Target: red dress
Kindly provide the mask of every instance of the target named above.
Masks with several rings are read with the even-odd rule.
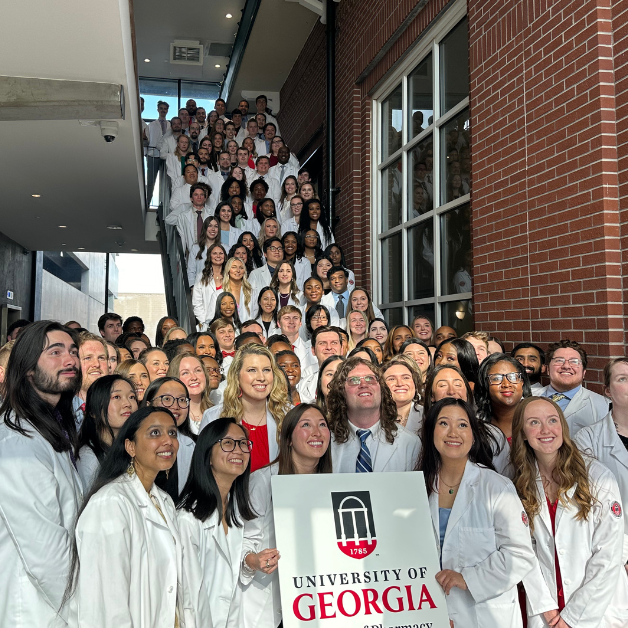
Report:
[[[269,449],[267,425],[256,426],[248,424],[243,419],[242,424],[247,430],[249,434],[249,439],[254,443],[251,451],[251,473],[269,464]]]
[[[565,606],[564,592],[558,556],[555,542],[555,566],[556,576],[557,594],[558,608],[559,612],[563,610]],[[552,504],[546,495],[546,498],[552,525],[552,531],[555,541],[555,529],[556,515],[558,504],[558,499]]]

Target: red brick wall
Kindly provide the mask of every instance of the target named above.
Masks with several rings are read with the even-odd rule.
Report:
[[[476,328],[492,332],[511,344],[528,339],[544,345],[563,336],[583,342],[591,356],[587,381],[600,381],[600,370],[608,356],[624,354],[625,328],[623,320],[628,314],[628,282],[628,163],[628,0],[514,0],[468,0],[473,180],[472,207]],[[368,93],[446,4],[445,0],[431,0],[361,85],[355,81],[417,2],[342,0],[337,11],[336,125],[337,185],[342,188],[336,202],[341,221],[336,235],[360,281],[370,286],[370,152],[369,148],[371,104]],[[307,141],[302,112],[308,110],[308,129],[324,124],[325,27],[317,25],[282,90],[281,126],[296,150]],[[307,89],[308,70],[317,82]]]

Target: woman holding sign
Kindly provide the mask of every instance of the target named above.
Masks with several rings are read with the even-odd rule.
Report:
[[[418,468],[424,473],[434,529],[442,567],[436,578],[446,593],[449,616],[455,627],[491,628],[522,627],[522,620],[518,602],[517,585],[536,565],[525,512],[512,483],[492,470],[492,452],[473,410],[466,402],[456,398],[445,398],[433,404],[424,419],[422,430],[422,448]]]
[[[512,428],[513,434],[511,456],[516,472],[515,485],[523,503],[535,543],[535,550],[540,564],[523,581],[528,599],[528,612],[549,611],[529,618],[528,627],[535,628],[548,625],[557,628],[594,627],[604,628],[628,626],[628,578],[623,567],[623,515],[618,485],[612,473],[596,460],[582,456],[570,437],[567,423],[559,406],[549,398],[531,397],[522,401],[515,412]]]
[[[276,571],[279,554],[276,550],[266,550],[276,552],[276,556],[263,556],[259,554],[261,547],[275,547],[275,533],[271,494],[271,476],[276,475],[332,473],[332,463],[330,446],[330,432],[327,422],[320,409],[312,404],[301,404],[287,413],[281,425],[278,457],[270,464],[251,475],[250,490],[252,507],[259,517],[245,523],[244,536],[246,565],[256,572],[252,582],[244,588],[242,599],[244,628],[276,628],[282,620],[278,580]]]

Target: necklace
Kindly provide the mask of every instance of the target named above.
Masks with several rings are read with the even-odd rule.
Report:
[[[252,431],[255,431],[257,428],[261,426],[263,422],[266,418],[266,414],[265,412],[262,418],[261,418],[257,424],[252,423],[247,420],[245,421]]]
[[[448,487],[449,489],[448,493],[451,494],[453,494],[456,488],[460,485],[461,481],[458,484],[454,485],[453,486],[448,484],[440,477],[440,481]]]

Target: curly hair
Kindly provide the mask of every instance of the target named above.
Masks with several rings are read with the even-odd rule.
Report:
[[[531,403],[540,401],[548,403],[553,407],[558,415],[562,429],[563,442],[558,451],[552,479],[558,484],[558,497],[562,507],[569,507],[571,502],[577,509],[576,520],[582,521],[587,519],[596,501],[591,491],[585,459],[571,439],[567,422],[560,407],[551,399],[543,397],[527,397],[518,406],[513,417],[510,459],[515,471],[513,482],[529,519],[531,532],[534,530],[534,518],[541,512],[541,498],[538,491],[537,482],[538,469],[534,450],[524,436],[523,430],[526,410]],[[575,493],[569,498],[568,493],[575,485]]]
[[[546,353],[547,364],[549,364],[553,358],[556,351],[563,348],[569,348],[575,350],[580,356],[582,362],[583,370],[586,370],[587,366],[587,353],[578,342],[567,339],[562,339],[557,342],[550,344]]]
[[[382,366],[382,374],[385,378],[386,371],[392,367],[397,365],[401,365],[407,368],[411,373],[415,389],[415,394],[413,400],[413,406],[415,410],[419,410],[424,394],[423,381],[422,374],[415,361],[410,357],[402,354],[398,354]]]
[[[238,258],[231,257],[227,261],[224,268],[223,291],[226,292],[232,293],[231,286],[231,280],[229,274],[229,272],[234,262],[238,262],[242,263],[244,267],[244,275],[242,279],[242,289],[244,296],[245,308],[250,311],[250,306],[253,289],[247,278],[246,265]]]
[[[499,353],[491,355],[484,360],[480,366],[477,382],[474,389],[474,395],[479,419],[491,423],[493,418],[492,402],[490,395],[489,371],[492,367],[501,362],[505,362],[511,365],[517,372],[521,374],[523,386],[522,393],[522,399],[531,396],[531,389],[527,372],[521,363],[508,355]]]
[[[227,258],[227,253],[223,245],[218,242],[216,242],[210,246],[207,251],[206,258],[202,273],[201,280],[201,285],[208,285],[213,277],[213,264],[211,258],[211,254],[215,248],[219,248],[223,251],[224,259],[221,271],[224,276],[224,270]]]
[[[292,262],[285,260],[279,262],[272,276],[270,284],[270,288],[274,290],[278,297],[279,295],[279,273],[282,266],[286,264],[290,267],[292,274],[292,278],[290,284],[290,295],[295,303],[299,303],[301,295],[296,280],[297,274],[294,266]],[[277,297],[278,305],[280,300]]]
[[[241,399],[241,392],[239,380],[245,359],[249,356],[255,355],[267,357],[272,367],[273,375],[273,382],[270,394],[267,399],[267,406],[277,425],[277,435],[278,443],[281,431],[282,423],[287,413],[290,409],[290,404],[285,377],[277,365],[272,354],[266,347],[251,342],[238,350],[230,367],[227,374],[227,384],[223,396],[222,417],[234,417],[240,425],[244,417],[243,405]]]
[[[322,388],[322,377],[328,365],[336,361],[345,361],[345,358],[339,355],[331,355],[321,364],[318,372],[315,396],[315,403],[321,410],[326,418],[328,417],[328,411],[325,394]]]
[[[362,358],[354,357],[349,358],[339,367],[329,387],[329,393],[327,397],[328,421],[336,443],[344,443],[348,441],[350,432],[347,415],[348,409],[346,399],[345,386],[349,373],[359,365],[367,366],[377,379],[381,392],[380,423],[381,427],[384,431],[387,443],[392,444],[399,425],[397,421],[397,408],[389,389],[384,380],[381,369],[376,365]]]

